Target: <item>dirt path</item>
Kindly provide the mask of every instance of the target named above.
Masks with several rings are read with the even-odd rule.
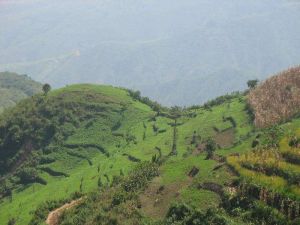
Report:
[[[73,207],[79,204],[83,199],[84,198],[81,198],[79,199],[71,201],[73,202],[67,203],[59,208],[58,208],[54,210],[49,213],[46,222],[46,224],[51,225],[58,225],[59,218],[60,216],[63,212],[64,211]]]

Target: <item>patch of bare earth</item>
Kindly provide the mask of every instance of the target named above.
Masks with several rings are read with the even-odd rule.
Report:
[[[219,132],[215,135],[215,140],[218,145],[223,148],[230,147],[233,145],[235,137],[234,130],[235,129],[231,128],[226,130],[225,131]]]
[[[192,178],[188,176],[185,181],[180,182],[176,182],[162,186],[161,177],[156,177],[149,185],[147,189],[140,196],[141,208],[144,213],[148,216],[157,219],[163,218],[166,214],[172,201],[180,196],[180,190],[187,187],[192,184]]]
[[[79,204],[80,204],[83,199],[81,198],[79,199],[71,201],[73,202],[67,203],[59,208],[58,208],[54,210],[49,213],[46,222],[46,224],[51,225],[58,225],[59,219],[59,218],[64,211],[69,209]]]

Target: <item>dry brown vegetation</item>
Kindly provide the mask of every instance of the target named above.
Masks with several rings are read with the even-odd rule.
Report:
[[[291,68],[276,75],[268,79],[261,84],[256,88],[250,91],[248,98],[249,103],[252,108],[254,112],[255,118],[254,124],[258,127],[266,127],[272,125],[276,123],[283,122],[287,120],[296,114],[300,112],[300,66]]]

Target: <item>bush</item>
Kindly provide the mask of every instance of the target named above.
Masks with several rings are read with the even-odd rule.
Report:
[[[15,225],[17,221],[16,220],[15,218],[11,218],[11,220],[10,218],[7,224],[8,225]]]
[[[158,176],[158,167],[155,163],[149,162],[144,162],[142,163],[141,163],[130,173],[128,177],[124,182],[123,184],[122,184],[125,191],[131,191],[133,192],[137,190],[145,187],[148,181],[152,179],[153,177]]]
[[[247,214],[245,216],[246,219],[253,222],[253,223],[258,224],[278,225],[287,225],[288,223],[286,218],[276,210],[262,203],[258,202],[256,202],[252,210]]]
[[[227,224],[226,219],[225,219],[217,213],[217,212],[210,209],[205,213],[199,211],[185,204],[176,204],[172,206],[171,206],[167,214],[165,222],[166,225],[172,225],[176,224],[181,225],[208,225],[206,224],[215,225],[225,225]]]
[[[20,182],[23,184],[33,183],[37,181],[38,177],[38,173],[36,169],[30,168],[23,168],[20,172],[19,170],[18,177],[20,178]]]
[[[207,156],[206,159],[210,159],[212,158],[217,147],[217,145],[214,139],[210,138],[209,138],[206,143],[205,151],[207,152]]]

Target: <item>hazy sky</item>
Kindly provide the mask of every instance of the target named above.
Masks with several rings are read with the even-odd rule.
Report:
[[[5,1],[1,0],[0,5],[0,70],[8,70],[21,73],[25,73],[42,82],[48,82],[57,87],[72,83],[85,82],[102,83],[139,89],[145,94],[166,104],[179,104],[184,105],[200,103],[218,95],[245,88],[246,79],[257,78],[263,79],[273,73],[299,63],[300,59],[300,1],[268,0],[176,0],[39,0],[25,0]]]

